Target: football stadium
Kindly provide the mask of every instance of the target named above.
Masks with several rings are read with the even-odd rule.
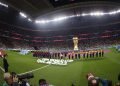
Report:
[[[0,86],[120,86],[120,0],[0,0]]]

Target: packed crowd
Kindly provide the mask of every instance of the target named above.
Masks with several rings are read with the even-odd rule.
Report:
[[[69,40],[57,42],[51,42],[53,41],[47,42],[42,42],[44,43],[40,42],[41,43],[37,42],[36,43],[34,42],[22,40],[17,40],[9,38],[4,37],[0,37],[0,42],[1,40],[0,47],[0,48],[11,49],[19,49],[34,50],[48,51],[52,52],[59,51],[61,52],[62,50],[62,52],[69,51],[73,50],[73,42],[72,38]],[[84,50],[96,48],[103,48],[111,46],[120,44],[120,40],[119,37],[111,37],[109,38],[99,38],[83,39],[79,40],[78,44],[79,50]]]
[[[14,39],[4,37],[0,37],[0,48],[3,49],[20,49],[18,50],[22,49],[33,50],[35,49],[29,45],[30,44],[26,42],[21,40],[12,40]]]
[[[78,45],[79,50],[86,50],[100,48],[104,48],[112,46],[119,45],[120,44],[120,40],[118,36],[118,38],[116,37],[113,37],[109,38],[103,38],[89,39],[79,40]],[[71,40],[67,40],[63,42],[59,42],[53,43],[54,42],[48,43],[41,43],[39,46],[39,43],[34,44],[36,45],[38,50],[47,51],[54,52],[59,51],[60,52],[64,52],[73,50],[73,44],[74,46],[73,41],[71,37]]]

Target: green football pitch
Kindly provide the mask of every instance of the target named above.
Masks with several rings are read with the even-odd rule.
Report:
[[[73,61],[75,62],[69,63],[67,64],[69,65],[64,66],[48,65],[47,67],[47,64],[38,64],[36,61],[37,59],[33,57],[32,58],[32,53],[31,53],[27,55],[21,55],[17,52],[11,51],[7,51],[8,55],[8,59],[7,57],[10,66],[9,67],[9,71],[12,72],[14,71],[15,72],[18,74],[30,71],[37,69],[39,70],[33,71],[34,77],[35,78],[30,79],[30,84],[31,82],[32,86],[38,86],[38,83],[39,79],[46,79],[48,83],[49,83],[55,86],[71,86],[72,82],[73,84],[74,82],[75,86],[87,86],[87,81],[86,77],[87,73],[91,72],[92,73],[96,76],[104,79],[108,79],[113,81],[113,84],[117,82],[118,82],[117,77],[120,72],[120,52],[118,52],[114,49],[113,48],[109,50],[111,51],[107,53],[106,52],[103,58],[90,59],[78,60]],[[4,82],[2,81],[3,75],[1,69],[0,72],[0,83]],[[2,59],[0,59],[0,65],[2,68]]]

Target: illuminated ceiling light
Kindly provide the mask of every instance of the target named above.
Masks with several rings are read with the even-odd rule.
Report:
[[[80,15],[82,16],[87,16],[89,14],[84,13],[82,14]]]
[[[45,24],[47,22],[45,20],[41,20],[40,23]]]
[[[67,16],[63,17],[59,17],[52,20],[53,21],[59,21],[64,20],[70,17],[65,17]]]
[[[41,21],[36,20],[35,22],[36,24],[40,22]]]
[[[96,12],[91,12],[90,15],[93,16],[101,16],[106,15],[102,12],[98,12],[100,11]]]
[[[49,20],[38,20],[40,21],[36,20],[35,23],[42,23],[43,24],[51,22],[59,21],[71,18],[83,16],[98,16],[111,15],[115,14],[120,13],[120,9],[119,9],[115,11],[105,12],[98,11],[89,13],[85,13],[73,15],[67,16],[59,17]]]
[[[120,9],[119,10],[118,8],[117,13],[120,13]]]
[[[50,22],[47,20],[43,20],[40,22],[44,24]]]
[[[33,21],[29,18],[28,17],[28,21],[32,22]]]
[[[111,14],[117,14],[119,12],[115,11],[112,11],[107,14],[113,15]]]
[[[5,7],[8,8],[8,5],[1,2],[0,1],[0,5]]]
[[[27,15],[22,12],[19,13],[22,17],[27,18]]]
[[[36,20],[35,23],[38,24],[39,23],[44,24],[49,22],[51,21],[45,20],[39,20],[41,21]]]

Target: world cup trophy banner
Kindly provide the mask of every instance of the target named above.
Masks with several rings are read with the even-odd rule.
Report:
[[[78,50],[78,37],[73,37],[74,49],[74,50]]]

